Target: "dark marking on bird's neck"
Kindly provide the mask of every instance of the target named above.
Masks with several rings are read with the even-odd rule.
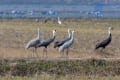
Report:
[[[109,37],[112,37],[112,34],[110,32]]]

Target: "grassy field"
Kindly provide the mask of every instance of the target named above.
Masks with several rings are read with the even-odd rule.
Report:
[[[94,59],[82,60],[62,60],[64,61],[58,60],[52,60],[54,61],[46,60],[35,60],[30,61],[22,60],[23,59],[15,61],[17,60],[10,61],[8,60],[0,60],[0,80],[119,80],[120,76],[120,60],[116,61],[110,61]]]
[[[120,37],[120,33],[119,28],[120,30],[120,24],[119,22],[120,20],[112,19],[62,19],[63,24],[62,25],[58,25],[56,21],[56,20],[51,21],[50,19],[47,23],[44,23],[44,20],[42,19],[39,20],[39,22],[37,22],[33,19],[1,19],[0,22],[0,57],[5,58],[9,57],[18,58],[25,57],[30,57],[32,53],[32,51],[31,50],[25,51],[24,47],[28,41],[35,37],[37,34],[37,28],[39,27],[41,30],[41,39],[43,40],[48,38],[52,36],[52,30],[55,29],[57,30],[56,39],[55,41],[60,40],[67,37],[68,36],[67,31],[68,28],[76,31],[75,34],[75,41],[73,45],[70,49],[69,57],[72,58],[89,58],[93,57],[98,58],[119,58],[120,56]],[[100,50],[96,51],[94,50],[96,43],[104,39],[108,36],[108,27],[112,26],[114,29],[112,32],[113,37],[112,42],[103,52],[100,52]],[[55,49],[53,47],[53,42],[48,48],[48,57],[52,58],[56,58],[61,56],[60,55],[59,52]],[[37,52],[39,55],[39,57],[42,57],[42,52],[43,48],[39,48]]]
[[[4,75],[0,78],[0,80],[119,80],[120,76],[119,65],[120,61],[119,60],[114,62],[113,63],[111,59],[110,63],[108,62],[99,60],[95,63],[90,60],[85,62],[83,61],[89,58],[89,59],[93,59],[110,58],[119,59],[120,57],[120,20],[118,19],[62,19],[63,24],[62,25],[58,25],[56,20],[51,21],[50,19],[46,24],[43,19],[40,19],[38,23],[33,19],[1,19],[0,22],[0,59],[4,58],[8,59],[6,60],[13,59],[30,58],[32,53],[31,49],[27,51],[24,48],[27,42],[33,38],[36,37],[37,33],[37,28],[41,28],[41,39],[43,40],[51,37],[52,35],[52,30],[55,29],[57,30],[56,38],[55,41],[60,40],[67,37],[68,36],[67,31],[68,28],[76,31],[75,34],[75,41],[71,48],[70,47],[69,59],[73,59],[71,63],[69,60],[65,62],[60,59],[60,54],[57,49],[53,49],[53,42],[48,48],[48,59],[47,57],[48,62],[47,63],[41,60],[37,61],[41,63],[31,63],[33,64],[27,63],[20,63],[16,65],[16,63],[9,64],[7,63],[3,64],[3,63],[4,62],[0,63],[0,75]],[[98,50],[96,51],[94,50],[96,43],[102,40],[108,36],[108,27],[112,27],[114,28],[112,32],[112,41],[110,45],[103,51]],[[39,48],[36,53],[38,53],[40,58],[42,57],[42,52],[43,48]],[[34,75],[30,76],[26,74],[33,71]],[[38,75],[36,74],[37,70],[43,74]],[[56,75],[50,75],[53,73],[58,74]],[[20,75],[22,75],[27,75],[27,76],[24,77]],[[59,64],[59,60],[61,61]],[[76,61],[74,61],[75,59],[76,58]],[[69,72],[69,75],[65,75],[68,74]]]

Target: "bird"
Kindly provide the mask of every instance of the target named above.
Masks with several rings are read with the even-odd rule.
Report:
[[[56,34],[56,30],[51,31],[53,32],[53,36],[49,39],[41,41],[41,45],[40,43],[38,47],[44,47],[43,52],[43,58],[44,56],[44,52],[46,52],[46,58],[47,56],[47,49],[48,45],[49,45],[55,40]]]
[[[58,17],[58,24],[61,25],[62,23],[60,19],[60,17]]]
[[[39,19],[37,18],[36,17],[35,22],[39,22]]]
[[[95,50],[99,48],[101,48],[105,49],[106,47],[107,46],[111,43],[112,39],[112,34],[111,33],[112,27],[109,27],[108,32],[109,33],[108,37],[104,40],[96,44]]]
[[[71,30],[71,38],[67,41],[61,46],[60,45],[59,50],[60,54],[62,52],[64,52],[65,48],[67,50],[66,53],[67,58],[68,56],[68,50],[72,45],[74,41],[74,31],[75,33],[74,29],[72,32]]]
[[[71,38],[71,31],[72,30],[68,29],[68,38],[61,41],[56,41],[54,44],[54,48],[59,47]]]
[[[37,49],[39,44],[41,43],[40,36],[40,29],[38,27],[38,33],[37,37],[29,41],[25,47],[25,49],[33,48],[33,56],[34,54],[35,52],[37,56],[38,56],[36,52]]]

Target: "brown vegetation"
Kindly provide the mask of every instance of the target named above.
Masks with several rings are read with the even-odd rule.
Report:
[[[70,48],[70,52],[69,57],[72,58],[89,58],[93,57],[100,58],[119,58],[120,56],[120,44],[119,46],[120,40],[120,33],[119,28],[120,30],[119,24],[120,26],[119,20],[113,19],[109,20],[111,19],[62,19],[63,24],[62,25],[58,25],[56,21],[49,21],[46,23],[45,24],[43,19],[38,20],[40,21],[38,22],[37,22],[33,19],[13,19],[9,20],[5,19],[1,19],[3,20],[0,20],[0,57],[5,58],[10,57],[17,58],[26,57],[30,57],[32,53],[32,51],[31,50],[25,51],[24,47],[26,43],[37,35],[37,31],[36,33],[38,26],[41,30],[41,37],[42,39],[46,39],[50,37],[52,32],[51,33],[52,29],[56,29],[57,31],[56,41],[57,40],[61,40],[69,35],[67,35],[67,30],[68,28],[76,31],[75,36],[75,40],[74,45]],[[100,41],[98,40],[102,40],[108,36],[108,31],[107,31],[109,26],[113,27],[114,29],[112,32],[113,37],[112,42],[102,53],[100,50],[96,51],[94,49],[96,43]],[[49,57],[53,57],[55,58],[60,56],[59,52],[55,49],[53,48],[53,44],[51,44],[48,48],[49,53],[48,54]],[[39,48],[37,52],[38,52],[39,56],[42,57],[42,48]]]

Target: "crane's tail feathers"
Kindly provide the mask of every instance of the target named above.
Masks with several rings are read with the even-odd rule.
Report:
[[[99,48],[95,47],[95,50]]]
[[[58,41],[54,43],[54,48],[58,47],[58,43],[60,43]]]
[[[54,47],[55,48],[57,48],[59,46],[55,44]]]
[[[97,46],[96,44],[95,50],[99,48],[98,44]]]
[[[55,48],[56,48],[55,44],[54,47]]]
[[[26,45],[25,48],[26,51],[29,47],[29,45]]]
[[[97,45],[96,43],[95,50],[99,48],[100,47],[100,43],[98,43]]]

